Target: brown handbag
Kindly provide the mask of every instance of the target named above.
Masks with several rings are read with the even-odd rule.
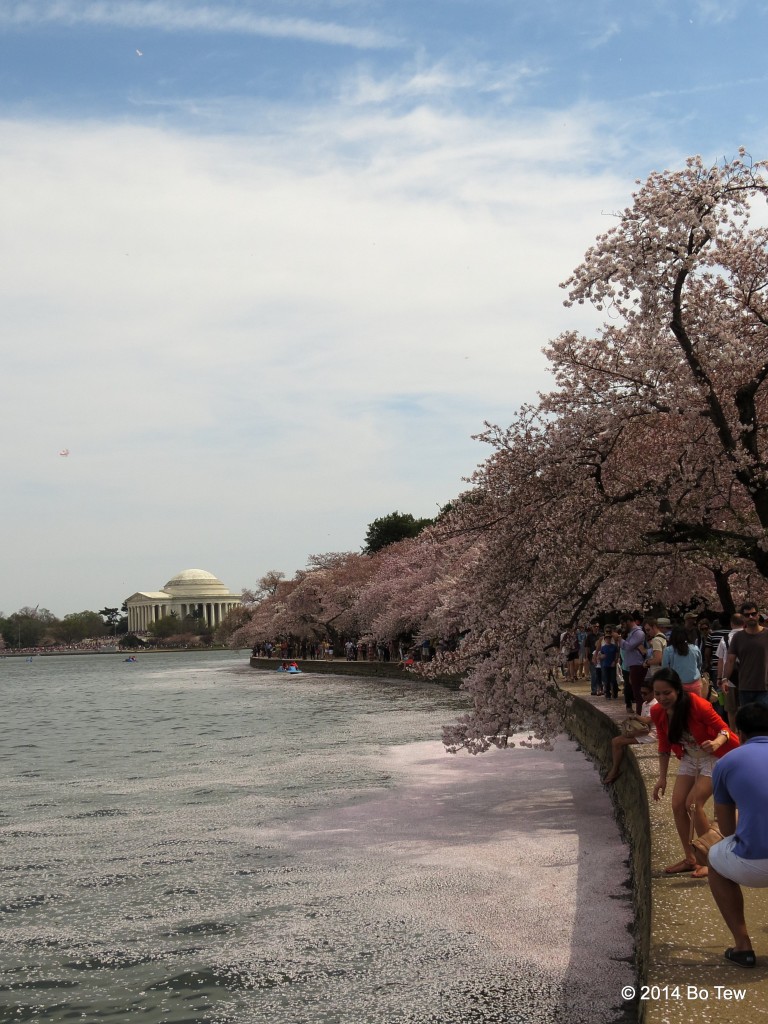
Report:
[[[620,724],[621,732],[625,737],[636,738],[640,736],[648,736],[651,727],[637,718],[629,717],[622,720]]]
[[[694,831],[694,818],[695,804],[692,804],[689,811],[690,821],[690,843],[693,848],[694,854],[697,864],[704,867],[708,865],[708,855],[710,849],[724,838],[717,825],[711,825],[709,829],[701,836],[695,836]]]

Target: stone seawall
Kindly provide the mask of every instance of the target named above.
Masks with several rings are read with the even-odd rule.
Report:
[[[455,677],[443,677],[427,680],[418,675],[400,667],[397,662],[357,661],[312,659],[308,660],[295,659],[302,672],[320,674],[346,675],[360,677],[390,678],[418,682],[432,682],[455,689],[459,689],[460,681]],[[276,671],[282,663],[282,659],[259,657],[252,656],[249,661],[252,668],[265,671]]]
[[[746,917],[758,954],[758,969],[748,972],[724,960],[723,953],[733,939],[714,902],[706,881],[693,879],[690,874],[666,874],[664,866],[679,860],[682,852],[671,809],[671,796],[677,771],[677,759],[672,759],[666,795],[656,803],[651,798],[659,769],[656,743],[633,745],[624,758],[621,774],[611,789],[617,812],[631,849],[636,915],[638,989],[643,993],[636,1005],[638,1018],[646,1024],[688,1024],[692,1021],[728,1020],[729,1024],[768,1024],[768,968],[766,964],[766,921],[768,917],[768,889],[744,889]],[[590,695],[589,681],[567,685],[574,697],[569,724],[570,732],[603,771],[610,766],[610,741],[625,714],[624,703]],[[710,800],[705,808],[710,818],[714,813]]]
[[[646,784],[635,756],[628,753],[625,757],[621,775],[611,789],[619,825],[630,848],[630,871],[633,887],[633,902],[635,917],[635,939],[637,978],[639,986],[645,984],[648,977],[651,951],[652,891],[651,856],[651,832],[650,815]],[[566,721],[566,731],[593,760],[600,764],[606,763],[606,752],[610,751],[612,738],[620,733],[613,720],[586,700],[573,695]],[[642,1021],[645,1017],[646,1002],[638,1001],[638,1020]]]

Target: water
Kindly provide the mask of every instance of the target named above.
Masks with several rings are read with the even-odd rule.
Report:
[[[291,679],[250,670],[243,654],[151,655],[129,665],[119,655],[0,660],[3,709],[0,743],[4,798],[0,819],[1,1021],[110,1021],[144,1024],[333,1024],[572,1020],[573,1005],[563,995],[581,925],[579,915],[559,914],[552,928],[567,926],[558,970],[540,971],[524,961],[538,956],[535,945],[509,946],[501,900],[511,913],[518,884],[508,872],[511,821],[498,810],[509,794],[509,762],[504,756],[450,758],[435,743],[441,724],[460,712],[462,696],[432,686],[309,675]],[[561,842],[561,827],[547,821],[517,830],[521,851],[542,828]],[[553,862],[553,878],[564,878],[562,863],[574,862],[572,836]],[[551,754],[537,777],[557,785],[559,766]],[[531,848],[545,877],[552,846]],[[586,979],[581,986],[593,1021],[597,996]],[[628,953],[624,920],[616,960]],[[604,855],[616,860],[616,838]],[[552,797],[552,815],[564,800]]]

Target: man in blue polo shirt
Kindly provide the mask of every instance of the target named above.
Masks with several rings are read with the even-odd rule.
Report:
[[[742,887],[768,887],[768,734],[768,707],[758,703],[750,703],[738,708],[735,724],[742,742],[741,746],[725,755],[715,766],[712,778],[715,810],[720,829],[725,838],[710,848],[708,880],[713,897],[734,939],[734,945],[725,951],[725,958],[738,965],[747,968],[756,966],[756,959],[746,925]]]

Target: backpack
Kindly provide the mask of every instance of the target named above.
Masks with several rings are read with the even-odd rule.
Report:
[[[662,655],[668,644],[667,638],[661,633],[652,638],[648,645],[648,652],[647,656],[651,656],[654,652],[653,641],[659,639],[662,643],[662,647],[661,651]],[[650,683],[661,666],[662,665],[656,666],[649,666],[646,674],[645,681]]]
[[[729,681],[733,686],[738,688],[739,682],[739,674],[738,667],[735,666],[731,674]],[[731,637],[730,631],[723,639],[725,644],[726,652],[726,662],[728,656]]]

